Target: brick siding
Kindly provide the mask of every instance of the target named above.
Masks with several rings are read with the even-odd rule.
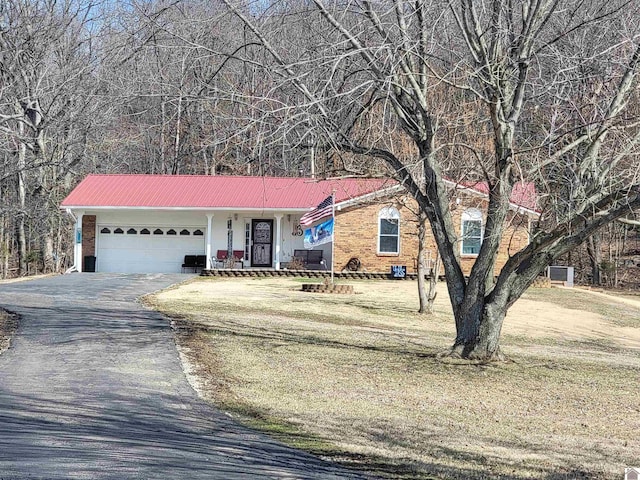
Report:
[[[334,232],[335,237],[334,264],[335,271],[342,271],[350,259],[356,257],[361,261],[361,269],[371,272],[389,272],[392,265],[406,265],[407,272],[416,273],[418,245],[417,232],[417,217],[414,212],[418,210],[414,199],[406,199],[353,207],[336,212]],[[527,245],[529,236],[528,228],[529,222],[526,216],[511,212],[508,217],[508,224],[499,247],[495,273],[497,274],[510,256]],[[400,243],[399,254],[378,254],[378,214],[381,209],[388,206],[393,206],[400,212]],[[486,200],[473,195],[458,194],[459,203],[452,202],[452,217],[456,231],[460,234],[462,213],[468,208],[486,208]],[[426,248],[429,252],[431,259],[435,259],[437,249],[431,230],[428,229],[426,237]],[[468,276],[475,261],[475,255],[463,255],[461,259],[461,265],[464,273]],[[460,249],[460,244],[456,243],[456,248]]]
[[[82,219],[82,256],[83,272],[84,270],[84,256],[95,256],[95,244],[96,222],[96,215],[84,215]]]

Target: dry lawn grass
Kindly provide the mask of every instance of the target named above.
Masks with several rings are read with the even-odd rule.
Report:
[[[440,290],[434,317],[418,316],[415,282],[353,282],[357,295],[346,296],[300,293],[300,279],[198,279],[150,298],[150,303],[175,319],[184,360],[202,394],[223,408],[290,443],[372,472],[393,478],[622,478],[625,466],[640,464],[638,380],[640,376],[640,307],[574,290],[533,290],[513,307],[503,329],[503,348],[512,361],[486,365],[437,358],[437,353],[450,346],[454,331],[445,289]]]

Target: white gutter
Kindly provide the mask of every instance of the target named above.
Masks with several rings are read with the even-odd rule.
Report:
[[[75,222],[77,222],[77,217],[75,216],[70,208],[66,208],[66,213],[70,215],[74,221]]]
[[[67,214],[70,215],[74,222],[74,264],[68,269],[64,272],[64,274],[68,274],[73,272],[77,272],[78,270],[76,263],[76,256],[75,235],[75,230],[77,222],[77,218],[74,214],[70,208],[65,208]]]
[[[350,206],[355,205],[369,201],[376,200],[386,197],[400,191],[406,190],[400,185],[395,185],[380,190],[342,201],[336,204],[335,205],[336,210],[340,211],[341,209],[346,208]]]
[[[291,208],[287,207],[277,208],[249,207],[173,207],[151,206],[88,206],[74,205],[73,208],[84,210],[136,210],[145,211],[152,210],[156,211],[160,210],[167,211],[211,211],[254,212],[263,212],[267,211],[291,213],[292,212],[307,212],[312,207],[304,208]],[[70,207],[61,207],[69,211]]]

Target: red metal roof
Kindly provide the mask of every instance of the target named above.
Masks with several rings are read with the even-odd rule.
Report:
[[[510,199],[511,203],[524,208],[534,211],[538,211],[537,206],[537,195],[535,185],[530,182],[519,182],[514,184]],[[456,187],[469,188],[485,195],[489,195],[489,185],[485,182],[478,182],[474,183],[458,183]]]
[[[534,182],[519,182],[514,185],[512,192],[510,201],[515,204],[529,209],[535,211],[539,212],[538,203],[538,197]]]
[[[86,177],[61,203],[62,208],[97,207],[171,208],[224,208],[247,209],[308,209],[316,206],[334,190],[337,203],[398,185],[394,180],[353,178],[326,180],[316,180],[309,178],[234,176],[164,175],[102,175],[94,174]],[[535,211],[537,198],[534,183],[520,183],[515,184],[510,201],[514,204]],[[471,184],[456,184],[458,188],[468,188],[484,195],[488,194],[488,185],[482,182]]]
[[[318,181],[308,178],[229,176],[165,175],[100,175],[94,174],[86,177],[65,199],[61,204],[62,208],[85,207],[137,207],[166,208],[229,208],[252,209],[307,209],[315,206],[330,194],[335,188],[336,203],[397,185],[392,179],[368,179],[350,178]]]

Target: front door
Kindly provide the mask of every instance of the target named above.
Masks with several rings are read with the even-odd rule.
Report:
[[[272,267],[273,222],[273,220],[252,220],[252,248],[251,265],[255,267]]]

